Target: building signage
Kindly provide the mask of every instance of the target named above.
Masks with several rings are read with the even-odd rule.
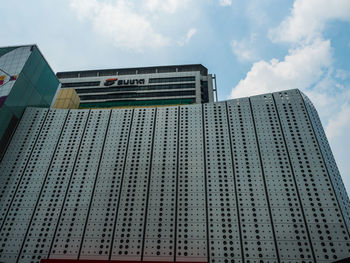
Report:
[[[118,80],[118,78],[108,78],[110,79],[106,79],[105,83],[104,81],[104,86],[110,86],[114,84],[119,85],[141,85],[145,84],[145,79],[132,79]]]

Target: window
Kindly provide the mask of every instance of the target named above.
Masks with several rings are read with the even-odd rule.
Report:
[[[149,79],[149,83],[159,83],[176,82],[180,82],[191,81],[195,81],[195,76],[191,76],[187,77],[180,77],[164,78],[151,78]]]

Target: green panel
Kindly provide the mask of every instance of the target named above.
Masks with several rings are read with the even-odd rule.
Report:
[[[30,93],[28,95],[28,90],[31,89],[29,80],[27,79],[25,75],[21,74],[20,74],[18,78],[14,84],[11,90],[9,95],[6,100],[5,103],[8,107],[12,107],[23,106],[27,105],[27,100]]]
[[[58,87],[59,82],[55,74],[51,69],[37,47],[34,47],[32,53],[28,59],[21,73],[24,74],[36,90],[36,91],[33,90],[30,92],[36,96],[29,101],[28,106],[50,106]]]
[[[0,48],[0,57],[9,52],[19,47],[6,47],[4,48]]]
[[[34,48],[26,62],[23,68],[21,73],[31,77],[33,76],[40,61],[40,55],[37,49],[35,48]]]
[[[28,105],[35,106],[50,106],[48,105],[41,105],[42,99],[42,95],[41,97],[37,90],[33,88],[31,91],[32,91],[31,96],[30,94],[30,98],[28,102]]]
[[[0,141],[4,133],[7,128],[13,114],[12,113],[4,104],[0,109]]]
[[[154,100],[134,101],[130,101],[110,102],[106,102],[86,103],[81,103],[79,107],[79,108],[83,109],[84,108],[101,108],[118,107],[122,107],[143,106],[147,106],[168,105],[177,105],[190,104],[194,103],[194,99],[172,99],[168,100]]]
[[[24,111],[27,106],[49,107],[58,87],[59,82],[55,75],[40,52],[37,47],[34,46],[31,53],[13,86],[4,104],[0,109],[0,140],[4,133],[13,115],[20,119]],[[1,56],[17,48],[16,46],[11,48],[0,48],[0,56]]]
[[[49,86],[50,86],[49,81],[50,75],[49,77],[50,72],[47,69],[45,65],[41,63],[41,65],[38,65],[38,69],[35,75],[38,75],[38,78],[34,81],[36,87],[38,91],[42,96],[46,96],[49,90]]]

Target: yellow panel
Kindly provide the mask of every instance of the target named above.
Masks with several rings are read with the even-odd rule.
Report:
[[[60,90],[57,96],[56,100],[62,99],[63,95],[62,90]]]
[[[71,99],[70,101],[69,99],[68,106],[67,108],[69,109],[73,109],[74,107],[74,105]]]
[[[69,105],[69,100],[65,99],[63,102],[62,108],[63,107],[65,109],[67,109]]]
[[[70,98],[72,93],[71,89],[67,89],[65,93],[65,99],[69,99]]]
[[[76,94],[78,93],[75,93],[74,100],[76,103],[80,103],[80,99],[78,95]]]
[[[80,104],[80,99],[78,95],[74,89],[61,89],[58,94],[55,102],[53,107],[55,108],[70,109],[78,109]]]
[[[57,101],[57,108],[62,108],[63,102],[63,100],[61,99]]]
[[[67,89],[67,98],[72,98],[73,94],[74,94],[74,90],[73,89],[69,89],[68,91]]]
[[[80,98],[77,94],[75,101],[77,104],[80,104]]]
[[[62,89],[64,90],[60,90],[59,95],[60,95],[60,99],[64,99],[66,96],[66,90]]]
[[[54,108],[61,108],[62,103],[62,99],[59,99],[55,101]]]
[[[65,99],[66,97],[66,90],[61,90],[60,92],[61,96],[60,97],[61,99]]]

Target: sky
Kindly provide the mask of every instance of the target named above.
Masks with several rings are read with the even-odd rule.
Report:
[[[33,1],[21,0],[12,0],[1,3],[1,19],[0,46],[6,46],[26,44],[37,44],[55,72],[76,70],[184,64],[202,64],[217,76],[219,100],[224,100],[294,88],[300,89],[313,101],[320,116],[347,190],[350,191],[350,77],[350,0],[155,0],[37,0]]]

